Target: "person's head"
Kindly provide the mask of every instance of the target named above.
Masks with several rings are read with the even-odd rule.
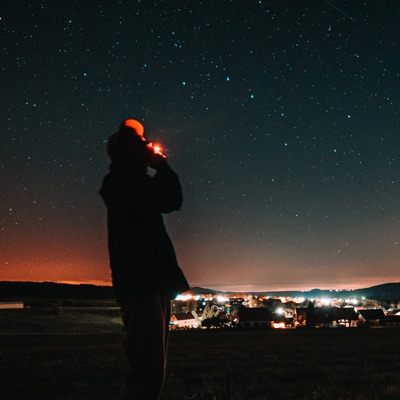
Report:
[[[107,152],[113,162],[118,161],[129,161],[141,165],[145,165],[148,161],[150,156],[148,146],[147,148],[148,143],[143,136],[143,126],[138,121],[132,120],[124,120],[121,124],[119,130],[111,135],[108,140],[107,147]]]

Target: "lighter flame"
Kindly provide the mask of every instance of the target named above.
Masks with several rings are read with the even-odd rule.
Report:
[[[162,151],[163,151],[163,149],[161,145],[157,143],[152,143],[151,141],[148,145],[148,147],[152,149],[154,153],[162,156],[165,157],[165,156]]]

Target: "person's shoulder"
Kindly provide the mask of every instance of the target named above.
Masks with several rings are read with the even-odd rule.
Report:
[[[102,182],[103,185],[111,180],[109,179],[112,179],[112,175],[110,172],[108,173],[103,177]]]
[[[158,168],[157,167],[156,173],[157,175],[176,176],[178,175],[174,170],[168,163],[165,163]]]

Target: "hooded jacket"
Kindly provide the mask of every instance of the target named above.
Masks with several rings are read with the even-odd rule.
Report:
[[[99,192],[107,208],[108,246],[113,285],[117,301],[121,304],[128,299],[146,293],[160,293],[167,294],[172,297],[191,289],[178,263],[173,245],[165,227],[162,214],[172,212],[180,209],[183,201],[182,194],[182,189],[177,175],[166,162],[158,168],[154,176],[147,175],[147,167],[140,166],[128,161],[117,161],[110,164],[110,171],[104,178]]]

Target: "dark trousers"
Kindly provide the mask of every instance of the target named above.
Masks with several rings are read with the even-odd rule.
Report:
[[[164,383],[166,369],[169,328],[170,310],[170,297],[163,295],[155,294],[142,296],[126,301],[121,308],[121,315],[126,331],[126,336],[123,346],[131,368],[126,383],[123,399],[128,400],[159,400]]]

